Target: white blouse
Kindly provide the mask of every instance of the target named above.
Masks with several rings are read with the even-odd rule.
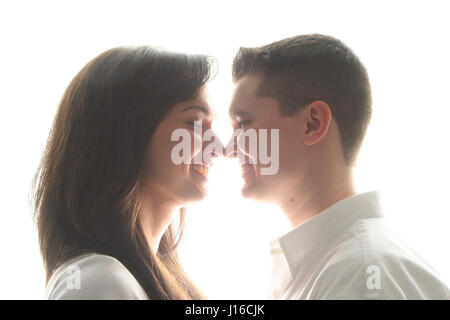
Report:
[[[51,300],[148,300],[148,296],[135,278],[123,264],[116,259],[110,256],[93,253],[78,256],[66,262],[57,268],[47,284],[45,291],[45,298]]]

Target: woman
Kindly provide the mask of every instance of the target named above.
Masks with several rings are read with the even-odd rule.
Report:
[[[200,200],[205,196],[205,184],[209,163],[195,164],[191,163],[176,165],[171,159],[171,150],[178,141],[171,141],[171,133],[180,127],[193,132],[200,119],[204,130],[210,129],[213,114],[210,107],[206,84],[210,78],[213,59],[208,56],[173,53],[143,46],[139,47],[121,47],[108,50],[90,61],[72,80],[61,100],[40,166],[35,179],[35,211],[41,251],[47,275],[46,298],[51,299],[202,299],[202,295],[182,269],[176,253],[176,248],[182,232],[184,217],[184,204]],[[180,212],[179,232],[175,233],[172,223],[175,212]],[[192,159],[199,150],[192,150]]]

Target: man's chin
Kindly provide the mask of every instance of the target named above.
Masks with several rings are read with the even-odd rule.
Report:
[[[241,190],[241,194],[244,198],[248,199],[259,200],[264,200],[261,191],[258,187],[256,183],[252,182],[250,182],[250,183],[243,186]]]

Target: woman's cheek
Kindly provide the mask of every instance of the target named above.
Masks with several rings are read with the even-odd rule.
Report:
[[[201,150],[202,152],[203,143],[203,139],[201,130],[194,130],[191,141],[191,158],[194,162],[198,164],[203,162],[202,155]]]

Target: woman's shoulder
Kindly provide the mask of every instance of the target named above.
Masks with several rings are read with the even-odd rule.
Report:
[[[55,270],[48,283],[46,289],[46,299],[56,300],[77,299],[89,300],[110,299],[121,299],[125,300],[132,299],[148,299],[148,298],[141,286],[128,269],[118,260],[111,256],[101,254],[91,253],[81,255],[70,260],[64,263]]]

